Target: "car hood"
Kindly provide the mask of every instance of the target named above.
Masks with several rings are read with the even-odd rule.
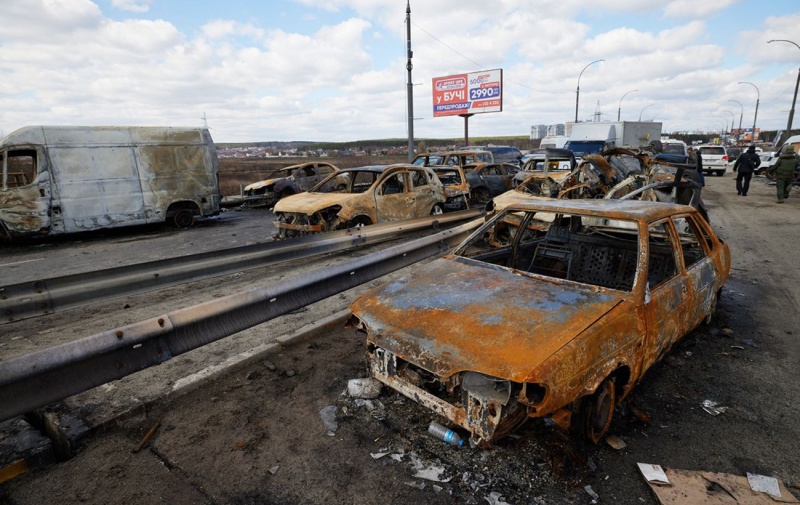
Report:
[[[275,184],[278,179],[268,179],[266,180],[260,181],[249,185],[244,188],[245,191],[248,191],[260,189],[264,187],[271,186]]]
[[[501,210],[517,203],[535,201],[535,200],[545,198],[543,197],[526,193],[512,189],[493,198],[494,206],[495,210]]]
[[[532,278],[508,269],[466,259],[450,257],[436,260],[417,270],[413,275],[388,283],[359,297],[351,306],[351,311],[367,325],[370,340],[375,344],[441,377],[448,377],[460,371],[474,371],[500,378],[523,382],[533,370],[623,300],[624,293],[582,286],[568,282],[560,283]]]
[[[277,212],[300,213],[310,215],[320,210],[336,205],[342,206],[350,200],[356,198],[364,193],[357,194],[347,193],[332,193],[304,192],[281,199],[274,207],[273,212]]]

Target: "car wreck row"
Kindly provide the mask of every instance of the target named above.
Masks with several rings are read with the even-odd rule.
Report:
[[[468,431],[473,444],[485,446],[505,437],[528,418],[550,417],[561,427],[598,443],[610,426],[615,407],[677,341],[713,315],[719,293],[730,272],[730,252],[694,207],[656,202],[538,198],[513,204],[499,211],[449,255],[417,268],[412,275],[387,283],[359,297],[351,306],[351,324],[366,333],[368,366],[373,377]]]

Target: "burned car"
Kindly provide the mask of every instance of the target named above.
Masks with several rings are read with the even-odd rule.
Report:
[[[243,206],[248,207],[271,207],[281,199],[287,196],[307,191],[332,174],[339,171],[337,167],[329,163],[323,162],[308,162],[287,167],[277,170],[269,174],[266,179],[249,185],[244,188],[244,197]],[[340,177],[331,179],[326,183],[332,188],[346,184],[346,180]]]
[[[548,417],[558,425],[597,443],[609,430],[616,405],[627,396],[652,365],[664,357],[678,340],[714,315],[720,290],[730,274],[730,251],[693,207],[646,201],[538,199],[506,208],[481,226],[449,255],[418,267],[413,273],[361,295],[351,306],[353,325],[365,332],[369,370],[376,379],[470,432],[470,441],[483,447],[509,434],[526,419]]]
[[[454,211],[465,210],[469,208],[470,194],[470,187],[467,181],[464,171],[460,165],[451,165],[449,166],[430,166],[434,171],[444,186],[446,198],[444,205],[444,211]]]
[[[287,197],[278,202],[273,210],[277,218],[275,225],[278,231],[276,238],[284,238],[391,221],[396,221],[442,213],[446,199],[444,186],[431,168],[404,164],[392,165],[368,166],[342,170],[329,176],[308,192]],[[339,185],[331,182],[342,176],[347,184]]]
[[[467,164],[481,162],[489,163],[494,161],[493,154],[489,151],[477,149],[475,150],[468,150],[450,151],[439,153],[423,153],[419,154],[413,159],[412,164],[416,165],[431,166],[450,166],[454,165],[463,166]]]
[[[512,179],[517,172],[519,167],[515,165],[507,163],[474,163],[463,166],[463,169],[466,174],[466,179],[470,189],[471,198],[474,203],[485,204],[492,198],[512,189]]]

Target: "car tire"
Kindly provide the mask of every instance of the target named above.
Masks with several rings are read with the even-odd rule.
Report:
[[[171,221],[174,227],[182,229],[190,228],[194,225],[195,221],[194,217],[192,212],[188,210],[179,210],[173,214],[171,218]]]
[[[603,381],[595,392],[591,395],[583,399],[580,412],[580,418],[581,428],[585,437],[594,444],[598,444],[608,431],[611,425],[616,404],[616,387],[613,378],[608,378]]]
[[[444,210],[441,204],[438,203],[433,206],[431,210],[430,215],[440,215],[444,213]]]

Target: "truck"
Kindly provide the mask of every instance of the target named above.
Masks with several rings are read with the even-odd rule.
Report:
[[[564,147],[574,153],[577,158],[593,154],[598,154],[604,150],[616,147],[640,147],[649,145],[651,142],[660,140],[662,126],[661,122],[604,121],[606,122],[597,122],[573,123],[569,138]]]
[[[10,133],[0,141],[0,238],[9,240],[19,236],[54,235],[167,221],[180,229],[192,226],[196,216],[211,216],[219,214],[221,196],[219,191],[218,170],[219,164],[214,143],[207,128],[91,126],[27,126]]]

